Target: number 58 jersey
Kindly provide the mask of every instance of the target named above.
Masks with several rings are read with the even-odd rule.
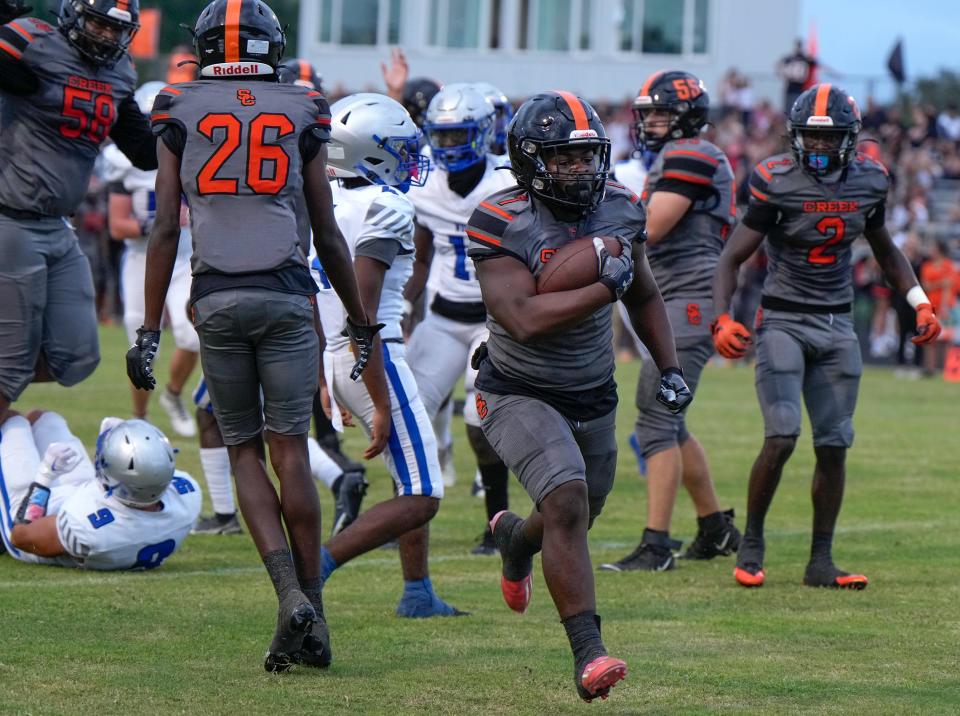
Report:
[[[191,225],[193,240],[192,274],[214,273],[229,274],[258,273],[291,266],[307,266],[309,237],[298,233],[297,206],[303,191],[303,167],[319,153],[322,143],[329,140],[330,118],[328,102],[317,92],[299,86],[260,81],[201,80],[164,88],[156,98],[151,118],[154,129],[171,151],[181,158],[180,180],[191,209]]]
[[[776,155],[761,162],[756,166],[750,179],[750,203],[742,222],[750,228],[765,234],[768,242],[769,269],[763,288],[764,296],[794,304],[790,310],[802,310],[804,306],[831,306],[837,309],[853,300],[851,264],[852,242],[866,230],[883,227],[889,179],[885,167],[863,154],[857,153],[838,176],[821,180],[800,168],[791,154]]]

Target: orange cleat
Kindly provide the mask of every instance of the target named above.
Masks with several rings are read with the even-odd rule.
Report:
[[[593,660],[586,665],[581,673],[577,686],[579,694],[583,700],[589,703],[595,698],[600,697],[602,701],[608,698],[610,689],[618,682],[626,678],[627,672],[627,666],[624,661],[608,656],[602,656]]]
[[[760,587],[764,584],[765,578],[765,572],[760,566],[751,564],[743,567],[739,565],[735,567],[733,574],[736,580],[741,586],[748,587]]]
[[[862,590],[866,588],[869,582],[868,578],[862,574],[851,574],[838,569],[831,563],[825,564],[809,564],[806,569],[802,583],[807,586],[839,589]]]
[[[496,514],[490,522],[490,529],[503,560],[503,572],[501,576],[501,589],[504,600],[508,607],[518,613],[523,614],[528,608],[532,594],[532,559],[528,556],[517,559],[511,555],[511,546],[514,530],[522,524],[522,518],[505,510]],[[506,575],[516,576],[518,572],[526,574],[519,579],[509,579]]]

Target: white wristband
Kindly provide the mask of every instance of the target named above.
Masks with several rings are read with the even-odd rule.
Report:
[[[411,301],[404,299],[403,303],[403,307],[402,314],[406,316],[411,316],[413,312],[413,305]]]
[[[920,285],[915,285],[907,292],[906,297],[907,302],[916,310],[919,305],[926,304],[931,304],[930,300]]]

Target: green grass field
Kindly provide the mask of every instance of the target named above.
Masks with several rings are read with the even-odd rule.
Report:
[[[468,618],[407,621],[392,615],[402,587],[396,553],[379,550],[344,567],[331,578],[324,593],[336,661],[327,673],[300,668],[285,676],[266,675],[261,662],[275,624],[275,599],[249,537],[192,537],[161,569],[148,573],[98,574],[22,564],[0,557],[0,714],[259,714],[332,713],[378,714],[611,713],[955,713],[960,711],[960,523],[956,483],[960,469],[960,384],[896,381],[888,370],[870,370],[864,376],[856,424],[858,437],[848,461],[848,487],[834,552],[840,565],[868,573],[872,584],[860,594],[803,588],[800,583],[809,548],[811,451],[808,428],[787,468],[768,521],[767,587],[749,592],[732,581],[732,558],[689,564],[663,575],[597,573],[597,596],[607,647],[629,663],[629,676],[606,701],[585,705],[575,696],[566,638],[537,569],[532,608],[520,617],[503,605],[498,586],[499,560],[468,554],[483,526],[482,501],[468,496],[472,467],[460,420],[456,424],[459,483],[450,489],[432,528],[432,578],[441,596],[474,615]],[[722,504],[735,506],[742,527],[748,471],[763,436],[750,368],[709,367],[689,422],[709,452]],[[46,386],[31,387],[17,407],[44,407],[64,412],[76,433],[91,445],[101,416],[129,411],[120,328],[103,330],[103,362],[94,377],[72,390]],[[634,547],[643,526],[644,491],[627,438],[633,422],[632,393],[638,365],[621,365],[620,461],[616,486],[590,538],[595,563],[620,557]],[[688,498],[680,496],[673,534],[688,541],[696,529]],[[180,467],[201,478],[196,443],[177,439]],[[379,460],[371,466],[371,501],[387,498],[391,483]],[[530,505],[515,482],[510,488],[515,509]],[[333,500],[322,490],[326,531]],[[170,428],[156,403],[152,412],[162,429]],[[353,433],[346,442],[354,454],[363,441]]]

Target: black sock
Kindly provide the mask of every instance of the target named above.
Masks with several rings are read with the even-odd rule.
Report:
[[[719,511],[698,519],[698,526],[706,533],[710,534],[722,531],[727,527],[727,518],[723,511]]]
[[[322,589],[323,583],[319,576],[313,579],[300,581],[300,589],[309,600],[313,606],[319,618],[323,619],[324,617],[322,598]]]
[[[751,539],[756,539],[763,540],[764,532],[764,517],[757,516],[752,514],[747,515],[744,537]]]
[[[281,603],[292,590],[300,589],[291,553],[288,549],[272,551],[263,557],[263,562],[272,581],[279,600]]]
[[[832,548],[833,532],[814,532],[812,538],[810,562],[832,562]]]
[[[562,620],[565,629],[571,646],[578,672],[592,660],[607,653],[601,638],[600,627],[600,617],[593,611],[585,611]]]
[[[215,517],[219,524],[224,524],[235,518],[236,512],[227,514],[223,513],[215,513]]]
[[[659,546],[669,539],[669,531],[654,530],[654,529],[648,527],[644,529],[641,542],[645,544],[651,544]]]
[[[498,512],[508,509],[508,486],[509,472],[507,467],[501,462],[478,466],[485,491],[485,503],[488,521],[492,519]]]

